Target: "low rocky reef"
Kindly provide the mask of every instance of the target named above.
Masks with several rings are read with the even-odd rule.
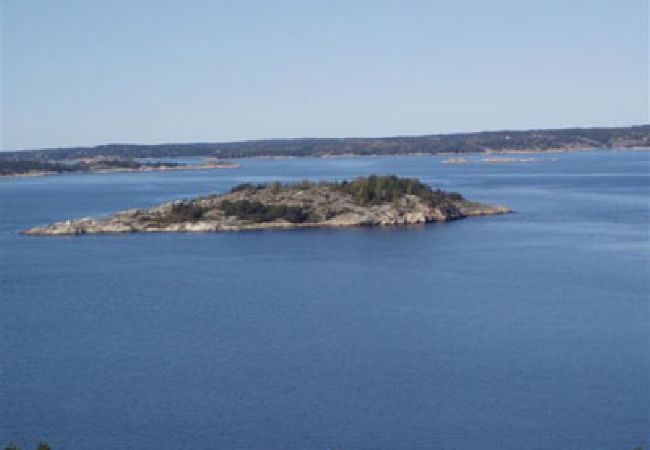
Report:
[[[222,161],[215,158],[208,158],[199,164],[189,164],[171,161],[155,161],[148,160],[144,161],[132,159],[99,156],[91,158],[84,158],[66,161],[36,160],[0,160],[0,177],[39,176],[44,176],[66,174],[85,174],[108,173],[188,170],[229,169],[239,168],[240,164]]]
[[[467,200],[459,194],[435,190],[416,179],[406,179],[393,176],[373,176],[342,182],[304,182],[288,185],[277,182],[262,185],[244,184],[232,188],[228,193],[170,202],[148,209],[133,209],[116,213],[106,218],[85,218],[54,223],[48,226],[29,229],[20,233],[31,235],[68,235],[146,232],[206,232],[323,227],[389,226],[451,221],[471,216],[505,214],[513,211],[504,206],[484,204]]]

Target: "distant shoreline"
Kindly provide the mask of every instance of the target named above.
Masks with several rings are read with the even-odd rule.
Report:
[[[537,149],[519,149],[501,150],[491,149],[473,152],[457,152],[453,151],[434,153],[407,153],[385,154],[334,154],[298,156],[290,155],[265,155],[227,158],[223,160],[287,160],[312,158],[319,159],[377,158],[382,157],[451,157],[441,162],[450,165],[464,164],[478,161],[465,160],[464,156],[496,155],[500,154],[517,155],[526,155],[570,153],[597,151],[609,152],[613,153],[627,151],[650,151],[650,147],[607,148],[597,147],[588,148],[557,148],[541,150]],[[242,167],[239,163],[221,162],[215,163],[153,167],[144,166],[137,168],[110,168],[82,171],[52,171],[38,170],[22,173],[0,174],[0,178],[29,177],[38,177],[64,175],[103,174],[112,173],[134,173],[153,172],[234,169]],[[502,163],[531,162],[540,161],[531,159],[511,160],[505,158],[501,160],[486,158],[479,162],[486,163]],[[189,155],[177,158],[205,158],[205,155]],[[138,159],[155,161],[164,158],[138,158]]]
[[[399,157],[457,157],[502,154],[541,154],[574,153],[596,151],[610,152],[639,151],[650,151],[650,147],[607,148],[596,147],[584,148],[564,149],[560,148],[544,150],[536,149],[487,150],[481,151],[462,152],[448,151],[436,153],[426,153],[422,152],[408,153],[374,154],[357,154],[353,153],[345,154],[334,154],[312,155],[299,156],[291,155],[266,155],[234,157],[223,157],[223,159],[252,160],[281,160],[304,159],[312,158],[319,159],[337,159],[360,158]],[[178,158],[199,158],[204,157],[203,155],[189,155]]]
[[[235,163],[220,163],[216,164],[189,165],[173,166],[151,167],[144,166],[139,168],[111,168],[83,171],[73,171],[67,172],[38,170],[22,173],[4,174],[0,174],[0,178],[34,177],[38,177],[62,175],[80,175],[95,174],[118,173],[132,173],[155,172],[178,171],[216,170],[221,169],[233,169],[240,168],[242,165]]]
[[[351,155],[366,156],[463,153],[484,152],[514,152],[579,151],[585,150],[650,147],[650,124],[620,127],[538,129],[486,131],[459,133],[374,137],[306,138],[263,139],[222,142],[165,143],[151,144],[115,143],[90,146],[64,147],[0,152],[0,161],[17,161],[21,160],[50,161],[76,160],[86,158],[107,157],[125,159],[162,158],[176,158],[196,156],[217,158],[221,160],[254,157],[330,157]]]

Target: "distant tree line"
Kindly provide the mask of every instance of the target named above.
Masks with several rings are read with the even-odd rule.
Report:
[[[10,161],[0,160],[0,175],[23,174],[36,171],[63,173],[75,172],[79,170],[78,166],[52,162],[24,160]]]
[[[185,165],[181,163],[162,161],[139,161],[132,159],[107,159],[109,160],[94,161],[89,163],[87,162],[79,162],[75,164],[81,171],[88,171],[104,169],[139,169],[145,167],[153,168],[168,167],[175,167]]]
[[[184,164],[173,162],[147,161],[142,162],[131,159],[121,159],[98,161],[89,163],[85,162],[76,162],[66,163],[44,160],[6,160],[0,158],[0,175],[4,175],[25,174],[31,172],[77,173],[78,172],[88,172],[105,169],[138,169],[144,167],[156,168],[165,167],[175,167]]]
[[[236,158],[262,156],[291,156],[295,157],[350,154],[359,155],[432,154],[444,152],[462,153],[469,152],[482,152],[488,150],[514,150],[518,149],[541,150],[560,148],[609,148],[641,146],[650,146],[650,124],[618,128],[583,128],[513,131],[503,131],[378,138],[302,139],[280,139],[223,143],[161,144],[156,145],[112,144],[89,147],[63,148],[0,153],[0,159],[5,160],[31,159],[36,160],[52,160],[85,158],[103,155],[127,158],[150,158],[197,156],[208,156],[222,158]]]

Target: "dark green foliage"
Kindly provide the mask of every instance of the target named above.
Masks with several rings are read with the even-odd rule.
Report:
[[[191,222],[195,222],[201,219],[206,210],[203,208],[193,203],[176,203],[172,205],[171,212],[161,220],[166,223]]]
[[[43,161],[26,160],[16,161],[10,161],[0,160],[0,175],[22,174],[34,171],[40,171],[55,172],[59,173],[80,171],[83,168],[77,164],[66,164]]]
[[[238,219],[251,221],[255,223],[265,222],[269,222],[280,219],[286,220],[292,223],[305,223],[311,216],[309,211],[299,206],[273,205],[265,205],[258,201],[241,200],[235,201],[223,200],[220,205],[220,209],[228,216],[236,216]]]
[[[438,189],[434,191],[427,185],[421,182],[417,179],[399,178],[393,175],[387,176],[382,176],[372,175],[368,177],[361,177],[349,182],[344,181],[339,185],[341,189],[353,196],[356,202],[363,206],[378,205],[392,202],[401,198],[406,195],[413,195],[418,197],[427,203],[434,204],[450,201],[459,201],[463,199],[459,194],[453,193],[446,193]]]
[[[307,180],[288,186],[288,188],[306,190],[319,187],[326,187],[345,192],[351,195],[358,204],[364,206],[380,205],[397,201],[406,195],[413,195],[418,197],[428,204],[439,204],[451,201],[460,201],[464,198],[458,193],[448,193],[440,190],[436,190],[414,178],[400,178],[394,175],[371,175],[367,177],[360,177],[351,181],[333,182],[311,182]],[[262,189],[269,188],[274,193],[279,193],[283,186],[278,182],[268,184],[258,184],[244,183],[232,188],[230,192],[237,192],[246,191],[254,193]],[[243,216],[247,214],[257,214],[257,210],[252,213],[244,209],[250,208],[257,203],[242,203],[239,213]],[[229,215],[240,216],[234,213]],[[226,202],[227,205],[234,202]]]
[[[91,163],[80,163],[85,169],[90,170],[113,169],[138,169],[144,165],[131,159],[123,160],[119,159],[111,160],[96,161]]]
[[[260,189],[264,188],[266,186],[263,184],[242,183],[238,185],[237,185],[230,189],[231,193],[235,192],[244,191],[249,191],[253,192]]]
[[[341,183],[341,189],[353,196],[356,202],[363,206],[372,205],[378,205],[388,203],[407,194],[414,195],[422,198],[431,197],[431,188],[415,179],[405,179],[394,176],[382,176],[372,175],[368,177],[361,177],[349,182],[345,182]]]
[[[451,202],[455,202],[465,200],[460,194],[453,192],[446,192],[438,189],[431,191],[431,196],[426,196],[427,201],[434,205],[438,205]]]
[[[112,169],[137,169],[145,167],[155,168],[183,166],[183,164],[172,162],[146,162],[142,163],[134,160],[108,160],[89,163],[84,162],[72,163],[67,164],[58,162],[43,160],[4,160],[0,157],[0,175],[25,174],[31,172],[43,172],[67,173],[88,172],[97,170]]]
[[[302,181],[293,185],[293,187],[295,187],[302,190],[306,190],[311,188],[315,186],[316,184],[311,182],[308,180],[302,180]]]
[[[87,163],[85,162],[81,162],[77,164],[81,171],[91,171],[107,169],[128,169],[135,170],[143,168],[152,168],[175,167],[183,166],[184,164],[174,162],[156,161],[148,161],[142,162],[132,159],[107,159]]]
[[[153,168],[172,167],[176,167],[185,166],[186,164],[176,162],[168,161],[148,161],[146,162],[140,162],[138,163],[139,165]]]

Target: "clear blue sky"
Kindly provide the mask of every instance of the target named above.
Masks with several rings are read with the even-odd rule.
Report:
[[[451,1],[311,0],[294,1],[96,0],[0,0],[2,19],[2,137],[0,145],[3,150],[123,142],[138,143],[216,141],[281,137],[378,136],[500,129],[581,126],[613,126],[648,123],[648,8],[646,0]]]

